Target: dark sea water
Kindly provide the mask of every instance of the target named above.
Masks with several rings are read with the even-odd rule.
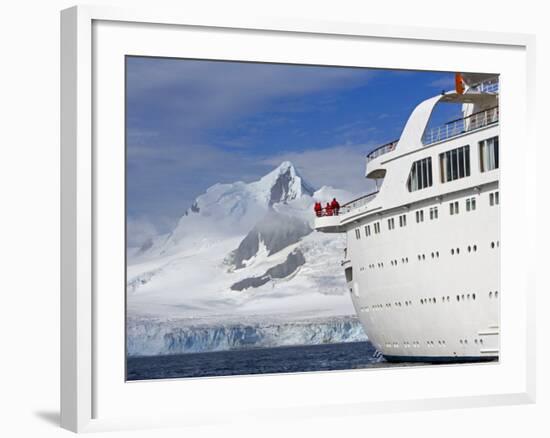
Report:
[[[297,372],[357,369],[388,365],[375,356],[376,351],[370,342],[360,342],[287,347],[267,348],[201,353],[195,353],[161,356],[137,357],[129,357],[127,361],[127,380],[139,380],[173,378],[219,376],[260,374],[267,373],[290,373]]]

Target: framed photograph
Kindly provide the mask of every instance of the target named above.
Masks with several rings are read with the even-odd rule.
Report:
[[[424,409],[534,402],[534,325],[532,267],[525,255],[534,240],[534,213],[524,205],[534,194],[535,171],[525,164],[536,152],[530,121],[534,115],[533,36],[291,20],[241,20],[93,7],[76,7],[62,11],[62,427],[75,431],[220,423],[253,417],[267,421],[274,419]],[[521,142],[521,154],[511,148]]]

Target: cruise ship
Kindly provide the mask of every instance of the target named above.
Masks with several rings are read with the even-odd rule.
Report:
[[[347,245],[342,263],[347,286],[357,314],[371,342],[388,361],[463,362],[497,360],[499,355],[500,246],[499,217],[499,75],[456,73],[455,89],[427,99],[415,108],[405,125],[400,138],[373,150],[366,157],[366,178],[376,180],[377,190],[342,206],[337,213],[322,211],[315,220],[315,228],[323,233],[346,233]],[[462,117],[436,127],[431,121],[436,105],[461,104]]]

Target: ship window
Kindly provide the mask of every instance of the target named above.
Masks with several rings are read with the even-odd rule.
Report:
[[[381,233],[380,232],[380,223],[378,222],[377,221],[374,225],[374,230],[375,234]]]
[[[413,162],[407,182],[407,187],[410,192],[426,188],[432,186],[433,182],[432,175],[432,166],[431,157],[430,157]]]
[[[438,218],[438,207],[434,207],[430,208],[430,220],[433,220]]]
[[[355,235],[356,239],[360,239],[361,237],[360,233],[360,229],[358,228],[356,229],[355,230]]]
[[[406,226],[406,214],[404,214],[399,216],[399,223],[400,227],[402,227]]]
[[[469,145],[467,145],[462,147],[440,154],[441,182],[443,183],[470,176],[470,162]]]
[[[498,137],[493,137],[479,142],[480,156],[480,168],[481,172],[493,170],[499,168],[499,144]]]
[[[458,201],[454,201],[449,204],[450,206],[450,214],[452,215],[459,214],[459,205]]]
[[[388,228],[389,230],[393,230],[395,227],[395,223],[394,218],[390,218],[389,220],[388,218]]]
[[[346,280],[347,282],[351,282],[353,279],[352,267],[350,267],[345,269],[345,274]]]
[[[472,211],[476,209],[476,201],[475,197],[471,197],[473,198],[467,198],[466,201],[466,211]]]
[[[371,235],[370,225],[366,225],[368,226],[365,226],[365,234],[367,237]]]
[[[489,194],[489,200],[490,206],[498,205],[499,203],[499,191],[492,193]]]
[[[497,192],[499,191],[495,192],[495,204],[498,205],[499,203],[499,192]]]
[[[423,210],[420,210],[416,211],[416,221],[417,223],[425,221],[424,220],[424,214]]]

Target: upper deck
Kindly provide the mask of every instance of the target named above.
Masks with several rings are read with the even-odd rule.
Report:
[[[422,145],[426,146],[453,138],[488,126],[493,124],[497,124],[499,120],[499,107],[492,107],[492,108],[472,114],[468,116],[450,121],[444,124],[425,131],[422,137]],[[378,147],[369,153],[366,158],[367,163],[382,155],[386,154],[395,150],[399,140],[395,140]]]
[[[456,137],[460,135],[480,129],[499,122],[499,111],[498,106],[472,114],[466,117],[450,121],[441,126],[435,127],[425,132],[422,138],[422,144],[426,146],[449,139]]]
[[[397,149],[404,153],[451,139],[498,123],[499,117],[498,101],[499,87],[498,77],[491,76],[487,79],[470,84],[466,91],[451,91],[428,99],[417,106],[409,118],[400,139],[381,145],[369,153],[366,158],[367,164],[376,159]],[[463,107],[464,117],[452,120],[442,125],[434,127],[428,127],[431,116],[435,106],[442,102],[451,103],[461,103]],[[478,80],[477,75],[469,75]],[[480,78],[488,75],[479,75]]]
[[[482,159],[479,143],[489,138],[497,138],[496,147],[498,149],[499,118],[498,95],[498,83],[493,79],[488,82],[478,83],[465,93],[453,92],[443,93],[423,101],[416,107],[406,123],[400,139],[384,144],[371,151],[366,158],[366,178],[377,180],[377,191],[360,197],[342,206],[338,215],[322,215],[316,218],[315,229],[326,232],[342,232],[362,218],[374,214],[378,216],[390,210],[401,209],[407,210],[419,202],[424,202],[428,199],[440,200],[449,193],[464,190],[473,185],[478,186],[492,182],[497,174],[478,169]],[[429,123],[434,109],[439,102],[456,103],[462,104],[463,117],[452,120],[439,126],[431,127]],[[452,175],[458,172],[459,167],[457,159],[462,160],[460,178]],[[469,178],[462,179],[465,173]],[[483,160],[494,158],[484,157]]]

